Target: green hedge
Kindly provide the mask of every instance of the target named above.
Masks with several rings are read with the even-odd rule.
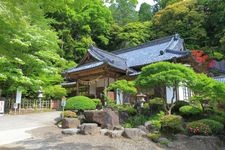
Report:
[[[210,119],[221,123],[225,125],[225,117],[218,115],[211,115],[211,117],[210,115],[208,119]]]
[[[180,111],[182,115],[187,116],[200,114],[202,111],[200,109],[190,105],[186,105],[188,106],[183,106],[179,108],[179,112]]]
[[[224,125],[221,123],[217,121],[208,119],[202,119],[198,121],[201,122],[209,126],[213,134],[215,134],[222,133],[224,128]]]
[[[65,110],[92,110],[96,109],[96,105],[94,101],[87,97],[83,96],[77,96],[69,98],[66,102]]]
[[[183,126],[182,117],[177,115],[168,115],[164,116],[160,119],[161,125],[162,130],[166,132],[169,132],[176,133],[184,131]]]

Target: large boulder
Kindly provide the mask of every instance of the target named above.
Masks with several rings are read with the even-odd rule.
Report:
[[[102,128],[113,129],[114,127],[119,125],[119,117],[115,112],[110,109],[104,109],[102,112],[102,110],[86,111],[84,113],[86,123],[87,122],[95,123],[99,124]]]
[[[80,120],[76,118],[64,118],[62,121],[62,128],[77,128],[80,124]]]
[[[131,139],[136,139],[134,140],[139,139],[140,139],[144,136],[146,136],[146,133],[140,129],[136,128],[125,128],[123,134],[123,136]]]
[[[92,135],[99,134],[100,132],[100,127],[97,127],[99,126],[95,123],[83,123],[80,127],[80,133],[85,135],[89,135],[87,134]]]

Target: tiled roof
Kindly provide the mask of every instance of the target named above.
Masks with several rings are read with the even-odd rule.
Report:
[[[85,70],[100,66],[104,64],[104,62],[91,62],[93,63],[88,63],[80,66],[78,67],[73,68],[65,71],[64,73],[68,73],[77,72],[83,70]]]
[[[183,39],[180,38],[178,34],[175,35],[166,37],[148,42],[143,44],[139,46],[126,49],[123,49],[111,52],[111,53],[92,46],[89,48],[88,53],[100,62],[98,62],[90,63],[78,66],[79,67],[71,69],[65,72],[70,73],[88,69],[99,66],[105,63],[110,65],[111,66],[122,70],[127,71],[131,74],[137,72],[131,67],[142,66],[156,62],[170,60],[176,58],[180,58],[188,55],[188,51],[186,51],[184,47],[184,43]]]

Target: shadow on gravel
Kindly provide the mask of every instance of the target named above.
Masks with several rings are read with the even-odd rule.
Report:
[[[15,147],[11,148],[5,147],[0,147],[0,150],[25,150],[25,148],[23,147]]]

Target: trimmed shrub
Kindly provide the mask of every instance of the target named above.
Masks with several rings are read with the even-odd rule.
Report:
[[[164,100],[161,98],[155,98],[151,99],[148,101],[149,107],[151,111],[151,114],[154,114],[160,111],[161,110],[163,110]]]
[[[214,120],[206,119],[202,119],[198,121],[201,122],[207,125],[208,125],[211,130],[213,134],[217,134],[222,132],[224,127],[225,126],[221,123]]]
[[[97,105],[101,105],[101,100],[99,99],[92,99],[95,103]]]
[[[153,141],[154,142],[158,142],[158,140],[161,136],[161,134],[159,133],[151,133],[147,134],[147,137]]]
[[[177,115],[167,115],[165,116],[164,116],[160,119],[161,125],[163,131],[168,132],[176,133],[184,131],[182,124],[183,124],[182,119],[182,117]]]
[[[64,117],[67,118],[76,118],[77,116],[75,112],[71,111],[64,111]]]
[[[211,117],[210,115],[208,119],[210,119],[221,123],[225,125],[225,117],[217,115],[212,115]]]
[[[202,111],[200,109],[190,105],[186,105],[188,106],[183,106],[179,108],[179,112],[180,111],[182,115],[187,116],[200,114]]]
[[[185,106],[189,105],[189,103],[185,101],[178,101],[174,103],[176,104],[175,105],[173,109],[172,110],[173,113],[179,113],[179,109],[183,106]]]
[[[161,124],[160,119],[166,114],[164,112],[160,111],[160,112],[150,117],[149,121],[155,130],[159,131],[161,128]]]
[[[102,103],[100,99],[92,99],[95,103],[96,104],[96,108],[99,109],[103,108],[102,107]]]
[[[187,132],[191,135],[211,135],[212,133],[212,131],[208,125],[203,123],[203,122],[198,121],[195,121],[188,123],[186,127]]]
[[[164,100],[161,98],[152,98],[154,99],[150,99],[149,102],[148,102],[150,106],[153,105],[163,105],[164,104]]]
[[[117,105],[118,112],[119,111],[124,111],[128,113],[130,115],[136,115],[137,114],[137,110],[130,104],[124,104],[122,105]]]
[[[92,110],[96,109],[96,105],[94,101],[93,102],[90,98],[83,96],[74,96],[76,97],[72,97],[68,99],[65,107],[66,110]]]

